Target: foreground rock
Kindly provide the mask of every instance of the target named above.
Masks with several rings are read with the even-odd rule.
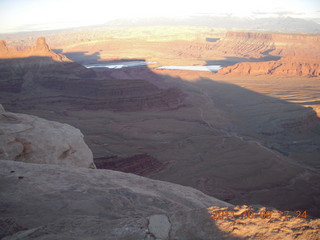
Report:
[[[266,219],[234,220],[226,221],[218,219],[211,219],[213,209],[232,210],[233,206],[202,193],[194,189],[170,183],[152,180],[134,175],[107,170],[94,170],[82,168],[69,168],[53,165],[44,165],[7,161],[0,161],[0,181],[1,185],[0,200],[1,221],[0,235],[4,239],[115,239],[137,240],[174,239],[192,240],[197,239],[258,239],[277,239],[279,233],[282,239],[306,239],[317,239],[319,235],[319,220],[293,219],[272,219],[272,221]],[[250,231],[245,230],[250,226]],[[239,210],[247,210],[243,208]]]
[[[164,182],[152,180],[134,175],[107,170],[93,170],[82,168],[66,168],[61,166],[51,165],[30,164],[10,161],[0,161],[0,176],[1,190],[0,197],[1,225],[5,226],[5,222],[11,225],[7,227],[2,227],[1,237],[14,234],[14,229],[27,231],[18,233],[19,236],[26,235],[20,239],[71,239],[75,238],[80,239],[155,239],[154,234],[162,239],[173,239],[173,236],[169,238],[168,228],[183,231],[184,222],[170,222],[171,215],[186,212],[195,209],[205,209],[212,205],[223,207],[231,205],[204,194],[194,189]],[[222,236],[212,223],[212,230],[217,231],[215,236]],[[210,220],[208,213],[201,217]],[[213,235],[205,239],[212,239]]]
[[[77,129],[69,125],[51,121],[29,115],[6,112],[0,104],[0,159],[36,163],[44,163],[83,167],[94,167],[92,152],[84,142],[82,133]]]
[[[207,211],[211,214],[211,218],[215,219],[215,223],[219,229],[223,229],[224,232],[235,237],[240,237],[246,239],[302,239],[315,240],[320,238],[320,220],[316,219],[312,220],[308,219],[307,212],[300,211],[288,212],[279,211],[274,209],[267,209],[264,207],[259,206],[249,207],[245,205],[226,208],[209,207]]]

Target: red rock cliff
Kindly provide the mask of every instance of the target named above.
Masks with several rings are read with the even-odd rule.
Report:
[[[294,58],[287,58],[282,60],[277,61],[259,62],[248,62],[238,63],[232,66],[226,67],[218,71],[218,74],[245,75],[272,75],[295,76],[320,76],[320,66],[319,61],[313,61]]]
[[[222,74],[245,75],[275,75],[298,76],[320,76],[320,70],[319,66],[320,62],[320,36],[316,35],[288,34],[253,33],[241,32],[229,32],[217,45],[217,49],[225,49],[225,54],[229,54],[231,56],[254,57],[263,57],[266,53],[273,55],[282,57],[277,61],[255,62],[243,62],[221,69],[218,73]]]
[[[39,37],[41,38],[38,38],[35,46],[31,47],[27,47],[26,49],[20,50],[17,48],[11,47],[7,47],[5,41],[1,40],[0,43],[0,59],[22,58],[31,57],[50,57],[52,60],[62,62],[72,62],[67,57],[61,54],[58,54],[51,50],[47,44],[45,38],[43,37]]]
[[[285,57],[301,57],[316,58],[320,56],[316,52],[320,51],[320,35],[285,34],[261,33],[239,32],[228,32],[225,37],[218,41],[215,47],[216,50],[228,56],[249,57],[257,58],[258,57],[263,57],[265,52],[268,50],[269,54]]]

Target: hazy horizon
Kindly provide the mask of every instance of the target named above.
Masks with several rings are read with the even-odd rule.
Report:
[[[251,0],[238,1],[232,0],[228,0],[217,3],[212,1],[200,0],[195,3],[191,2],[173,1],[165,0],[160,3],[155,4],[154,2],[144,0],[130,1],[126,0],[107,3],[101,0],[81,1],[69,0],[71,1],[53,0],[34,0],[30,1],[16,0],[4,0],[0,2],[0,33],[9,33],[31,31],[40,31],[103,24],[113,20],[122,19],[160,17],[181,18],[185,18],[193,16],[223,16],[261,18],[268,17],[287,17],[319,20],[320,16],[320,5],[319,1],[313,0],[300,1],[296,0],[292,1],[288,0],[281,1],[271,0],[267,4]]]

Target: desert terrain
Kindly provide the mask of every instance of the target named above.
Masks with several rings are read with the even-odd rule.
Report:
[[[320,34],[301,34],[230,31],[205,27],[115,27],[102,30],[88,29],[61,31],[54,34],[34,33],[26,39],[25,34],[10,34],[1,36],[5,41],[0,41],[0,102],[7,111],[34,115],[50,120],[69,124],[81,130],[86,143],[92,151],[95,167],[121,171],[194,188],[209,196],[222,200],[218,207],[241,205],[258,205],[285,211],[307,211],[310,217],[319,217],[320,189]],[[220,66],[221,70],[213,71],[170,70],[159,68],[164,66]],[[202,221],[199,213],[191,211],[171,216],[175,219],[198,217]],[[228,230],[228,223],[217,223],[217,228],[221,224]],[[139,62],[139,66],[126,66],[133,62]],[[174,229],[178,234],[182,227],[178,225]],[[17,169],[29,168],[18,164]],[[206,203],[216,202],[212,197]],[[3,163],[8,170],[11,164]],[[51,174],[56,174],[53,166]],[[177,206],[184,210],[187,206]],[[36,172],[42,171],[38,166]]]

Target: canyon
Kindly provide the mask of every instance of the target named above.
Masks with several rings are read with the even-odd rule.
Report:
[[[5,240],[14,239],[62,239],[67,238],[90,239],[175,239],[180,238],[188,240],[197,238],[206,239],[254,239],[258,236],[267,239],[273,239],[280,236],[284,239],[300,238],[317,239],[319,235],[320,219],[311,219],[293,212],[283,217],[277,209],[258,206],[235,206],[207,195],[195,189],[171,183],[149,179],[132,174],[109,170],[88,169],[92,166],[81,166],[80,161],[90,160],[90,156],[81,155],[77,161],[67,156],[63,160],[62,164],[54,160],[58,158],[51,149],[57,147],[57,142],[42,140],[42,144],[35,147],[37,141],[29,139],[29,147],[34,153],[41,152],[46,153],[47,161],[43,161],[44,155],[34,155],[34,162],[14,159],[11,160],[9,155],[0,155],[0,188],[0,204],[1,218],[0,237]],[[0,123],[0,129],[3,134],[10,134],[5,130],[12,129],[11,125],[18,125],[17,118],[24,119],[36,119],[37,124],[42,120],[41,127],[42,133],[36,132],[38,128],[31,128],[34,137],[48,137],[52,126],[61,126],[61,123],[52,122],[29,115],[7,113],[2,108],[2,118],[6,117],[9,121]],[[58,131],[55,138],[73,138],[73,132],[77,130],[73,128],[72,131]],[[235,218],[215,218],[218,212],[234,212]],[[80,145],[73,145],[73,154],[84,150],[85,142]],[[247,211],[256,212],[259,216],[254,218],[244,217]],[[270,213],[270,217],[262,218],[260,213]],[[136,158],[150,159],[150,156],[136,156]],[[118,160],[120,165],[130,160]],[[91,150],[85,149],[89,154]],[[22,203],[21,199],[27,200]]]
[[[207,231],[220,232],[209,228],[207,206],[214,203],[220,208],[247,205],[257,205],[281,211],[308,211],[308,216],[319,217],[320,174],[319,170],[320,140],[319,102],[320,98],[319,36],[303,34],[228,32],[216,32],[203,28],[182,29],[177,36],[159,26],[153,36],[149,28],[125,30],[115,28],[113,33],[96,32],[93,39],[79,38],[67,31],[44,38],[35,34],[26,41],[36,41],[36,45],[32,47],[22,44],[17,40],[0,41],[0,102],[7,111],[33,115],[71,125],[81,130],[84,140],[92,151],[94,164],[98,169],[91,170],[65,169],[58,166],[46,166],[53,171],[46,172],[46,167],[30,165],[23,163],[1,163],[5,169],[21,169],[21,173],[32,167],[36,173],[44,171],[50,179],[59,171],[74,175],[77,182],[83,175],[91,185],[77,190],[67,178],[52,186],[58,191],[57,185],[70,186],[70,199],[74,199],[78,190],[86,194],[91,190],[98,196],[105,194],[112,195],[112,204],[119,201],[118,210],[127,203],[127,197],[135,202],[127,210],[139,215],[138,219],[114,221],[114,226],[126,225],[141,239],[151,233],[147,226],[153,213],[164,213],[171,221],[171,235],[189,239],[183,227],[204,225],[199,229],[193,231],[200,235],[189,235],[190,239],[211,239]],[[186,186],[166,185],[170,190],[183,192],[183,197],[198,200],[192,209],[163,196],[172,196],[173,192],[166,192],[161,188],[158,193],[149,193],[152,184],[159,185],[163,181]],[[145,188],[133,194],[120,189],[136,188],[126,182],[118,191],[100,188],[94,182],[114,175],[114,181],[126,178],[137,185],[142,184]],[[116,64],[124,61],[141,61],[154,64],[116,69],[104,68],[84,68],[88,64]],[[166,210],[153,209],[152,205],[141,200],[140,193],[156,195],[160,205],[173,206],[183,211],[170,215],[171,207]],[[164,66],[202,66],[218,65],[223,68],[216,72],[158,69]],[[34,234],[35,238],[62,225],[59,221],[37,229],[39,222],[27,225],[32,231],[24,234]],[[239,237],[254,239],[256,232],[251,235],[237,225],[242,221],[216,222],[216,228],[221,223],[229,233],[234,232],[230,227],[241,228]],[[94,212],[101,208],[87,194],[84,201],[77,203],[79,208],[73,210],[86,211],[83,205],[92,206]],[[309,221],[310,232],[301,232],[311,239],[320,225]],[[76,229],[68,219],[63,221],[67,222],[67,229]],[[86,164],[93,167],[92,158],[86,157]],[[276,228],[285,224],[280,220],[274,222]],[[7,170],[3,170],[6,178],[13,180]],[[195,193],[191,196],[185,193],[191,187]],[[110,221],[99,217],[93,221],[99,222]],[[236,235],[227,235],[225,239],[237,239]],[[298,230],[283,237],[294,237]],[[189,219],[188,225],[181,224],[184,218]],[[150,179],[140,178],[131,174],[145,176]],[[129,240],[128,235],[116,235]],[[55,194],[56,204],[61,205]],[[27,181],[35,181],[28,175]],[[205,202],[200,204],[198,198]],[[118,173],[110,170],[126,172]],[[288,221],[295,222],[292,217]],[[191,219],[196,219],[193,225]]]
[[[176,88],[164,89],[160,89],[156,86],[144,80],[138,79],[115,81],[112,79],[103,79],[97,77],[95,72],[80,65],[70,60],[61,54],[57,54],[50,49],[43,38],[39,38],[35,47],[19,50],[5,48],[0,54],[1,72],[0,80],[2,86],[0,90],[3,94],[20,93],[14,104],[10,98],[10,103],[5,101],[2,104],[16,105],[19,101],[24,103],[24,107],[32,106],[37,103],[45,104],[50,102],[58,105],[62,102],[67,103],[78,109],[109,109],[115,111],[133,111],[150,109],[157,110],[162,110],[180,107],[184,95]],[[22,96],[23,100],[18,98]]]
[[[260,58],[267,54],[271,54],[280,57],[280,59],[276,61],[260,62],[249,62],[239,63],[233,66],[230,66],[218,72],[224,74],[247,75],[269,75],[296,76],[319,76],[319,66],[320,58],[318,53],[320,49],[320,36],[288,35],[281,34],[245,33],[231,33],[226,34],[225,41],[216,48],[219,50],[228,49],[227,53],[235,56],[246,57],[248,56],[253,57]],[[250,45],[249,49],[244,46]],[[236,40],[236,44],[232,43]]]

